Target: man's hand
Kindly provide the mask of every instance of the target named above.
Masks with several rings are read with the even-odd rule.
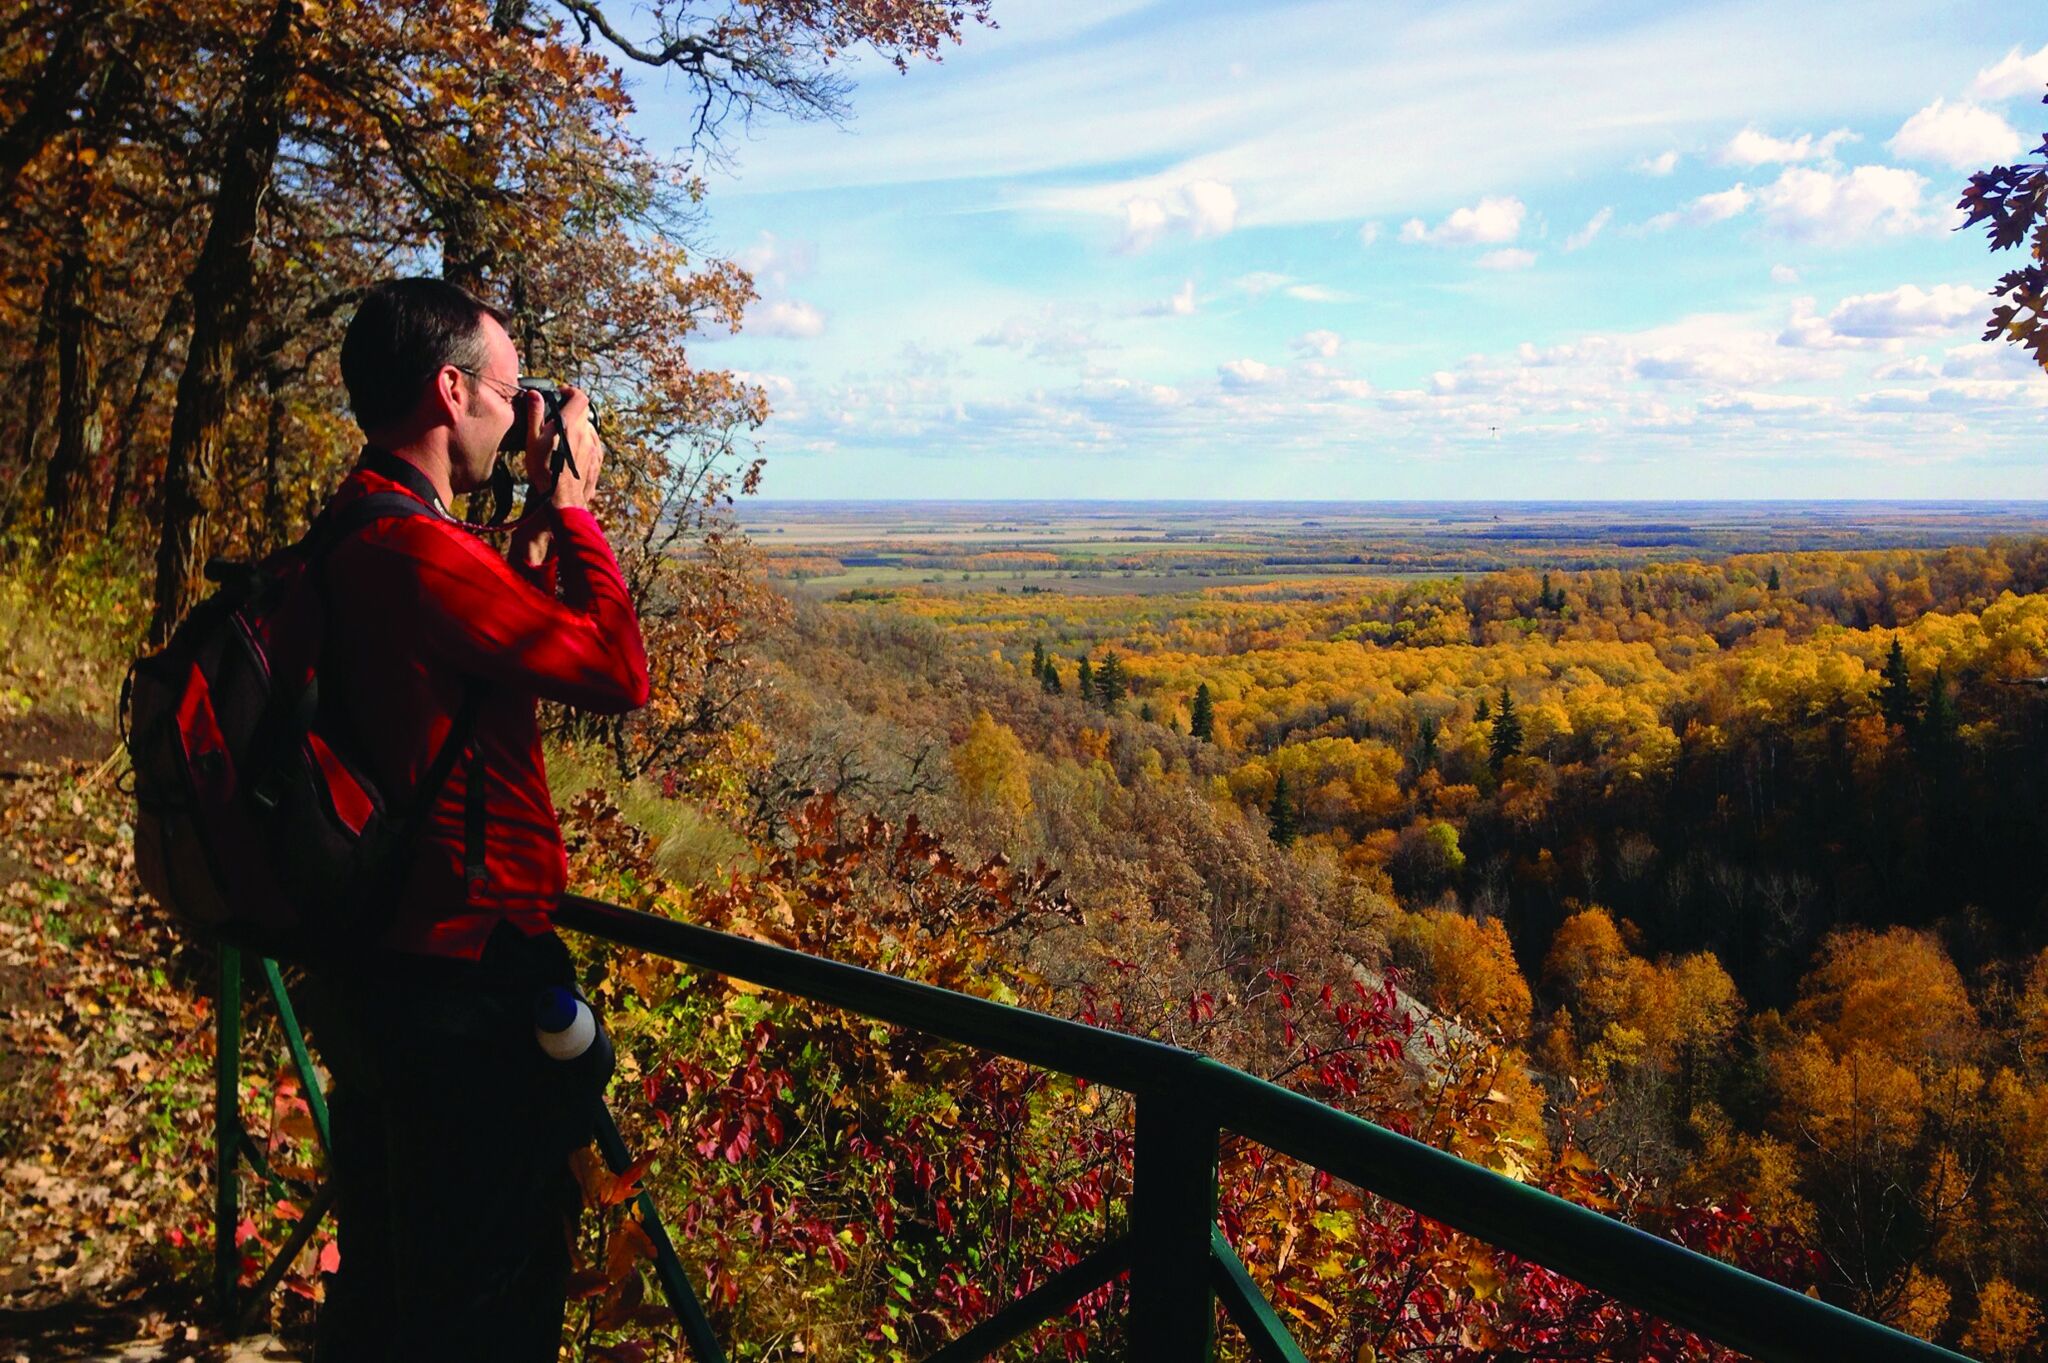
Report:
[[[555,508],[587,507],[598,478],[605,450],[590,420],[589,396],[581,389],[565,386],[560,425],[567,434],[574,471],[566,464],[555,479],[549,501]],[[550,457],[555,445],[556,423],[543,423],[544,403],[537,394],[526,397],[526,466],[529,483],[537,487],[548,485]]]

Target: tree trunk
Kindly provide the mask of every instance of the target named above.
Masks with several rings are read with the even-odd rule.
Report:
[[[263,520],[267,538],[266,549],[274,549],[286,543],[290,537],[285,508],[280,470],[284,452],[288,410],[283,376],[273,373],[266,384],[269,396],[264,457]]]
[[[84,38],[104,21],[97,5],[85,5],[56,21],[56,39],[19,114],[0,131],[0,196],[8,195],[21,171],[49,144],[70,126],[72,106],[97,63]]]
[[[137,482],[137,449],[135,431],[172,336],[184,326],[188,318],[189,296],[182,288],[171,296],[163,317],[144,354],[116,428],[116,444],[112,455],[113,471],[105,524],[107,535],[113,536],[124,522]]]
[[[443,278],[481,296],[486,295],[485,274],[501,263],[493,231],[493,204],[499,192],[495,183],[473,185],[430,206],[441,227]],[[493,0],[491,24],[500,33],[510,32],[524,21],[530,7],[528,0]],[[472,154],[471,164],[494,165],[497,160],[478,147],[473,127],[463,138]],[[499,87],[510,83],[502,71],[493,78]]]
[[[0,510],[0,529],[10,528],[20,516],[22,491],[40,465],[38,453],[44,428],[45,396],[52,352],[56,344],[58,280],[54,272],[45,286],[38,312],[36,335],[15,387],[22,395],[18,453]]]
[[[93,321],[98,282],[90,257],[87,220],[92,184],[90,167],[81,164],[73,172],[62,252],[55,277],[55,332],[59,379],[56,446],[45,472],[46,552],[55,553],[82,530],[90,479],[99,457],[103,431],[98,412],[98,350]]]
[[[187,285],[194,321],[190,347],[177,392],[165,473],[163,522],[157,555],[151,643],[163,642],[200,594],[206,551],[206,499],[215,476],[238,349],[247,330],[260,199],[269,186],[296,61],[295,26],[300,16],[298,0],[278,0],[264,33],[250,57],[206,237]]]

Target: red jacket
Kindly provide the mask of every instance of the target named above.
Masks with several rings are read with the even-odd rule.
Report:
[[[601,713],[621,713],[644,705],[650,692],[642,638],[619,567],[595,518],[579,508],[555,513],[551,551],[542,568],[514,567],[486,541],[448,516],[422,475],[381,452],[371,452],[336,493],[334,504],[374,492],[404,491],[442,514],[377,521],[332,550],[326,564],[336,635],[327,679],[331,697],[337,670],[343,693],[341,717],[389,806],[402,811],[448,735],[469,683],[481,683],[483,695],[471,742],[433,803],[384,945],[403,951],[476,959],[496,923],[506,918],[529,936],[548,930],[550,913],[566,884],[566,859],[541,753],[535,703],[542,698]],[[466,811],[473,762],[481,761],[483,877],[466,875]]]

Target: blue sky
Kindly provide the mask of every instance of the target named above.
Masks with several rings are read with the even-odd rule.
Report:
[[[1225,4],[1202,0],[996,0],[997,31],[974,30],[936,66],[859,65],[848,124],[762,124],[731,139],[730,167],[713,173],[702,247],[748,265],[762,294],[739,335],[700,344],[696,363],[742,371],[767,388],[776,413],[761,433],[769,497],[1359,498],[2048,497],[2048,378],[2011,348],[1979,342],[1988,285],[2004,267],[1951,208],[1969,170],[2031,150],[2048,124],[2048,25],[2032,3],[1865,0],[1654,5],[1547,0]],[[639,119],[656,144],[680,115],[661,89],[641,89]]]

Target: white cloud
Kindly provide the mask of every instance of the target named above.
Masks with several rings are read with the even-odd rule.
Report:
[[[1923,212],[1923,193],[1928,181],[1917,173],[1894,167],[1865,165],[1843,174],[1801,167],[1788,167],[1775,182],[1756,190],[1756,203],[1772,227],[1797,238],[1837,242],[1875,233],[1895,234],[1923,229],[1929,224]]]
[[[1948,378],[1966,378],[2040,384],[2043,378],[2043,370],[2023,347],[2009,344],[1996,344],[1980,341],[1947,349],[1939,373]]]
[[[1250,358],[1242,358],[1226,362],[1218,367],[1219,380],[1225,388],[1239,389],[1263,386],[1277,381],[1282,375],[1283,371]]]
[[[1814,298],[1809,296],[1796,299],[1784,330],[1777,336],[1777,345],[1804,350],[1835,350],[1864,348],[1866,342],[1861,339],[1843,336],[1835,332],[1828,318],[1822,316],[1816,311]]]
[[[1744,184],[1739,183],[1729,189],[1700,195],[1682,208],[1653,217],[1648,224],[1652,229],[1665,230],[1682,222],[1693,225],[1705,225],[1726,220],[1745,212],[1754,198]]]
[[[1577,251],[1590,244],[1610,222],[1613,216],[1613,208],[1603,207],[1579,230],[1567,238],[1563,248],[1568,252]]]
[[[1139,311],[1141,316],[1190,316],[1196,311],[1195,285],[1193,279],[1187,279],[1170,298],[1144,306]]]
[[[1234,227],[1238,212],[1237,196],[1230,186],[1215,180],[1194,180],[1183,186],[1182,193],[1190,221],[1190,232],[1197,237],[1227,234]]]
[[[1228,234],[1235,226],[1239,208],[1237,197],[1231,186],[1215,179],[1195,179],[1156,193],[1131,196],[1122,203],[1124,233],[1120,248],[1133,252],[1147,249],[1169,231],[1179,231],[1197,239]]]
[[[1766,416],[1794,412],[1806,413],[1824,410],[1828,405],[1824,400],[1808,396],[1740,391],[1734,393],[1706,395],[1698,403],[1700,412],[1718,415]]]
[[[1513,241],[1519,236],[1527,207],[1517,197],[1483,197],[1475,206],[1458,208],[1433,229],[1419,218],[1410,220],[1402,227],[1401,240],[1411,243],[1427,242],[1437,244],[1492,244]]]
[[[1327,358],[1335,356],[1343,343],[1343,337],[1336,332],[1324,329],[1309,331],[1291,342],[1292,348],[1299,354],[1312,354]]]
[[[1531,268],[1538,258],[1534,252],[1517,248],[1506,248],[1485,254],[1475,262],[1476,268],[1499,271],[1511,271]]]
[[[777,374],[739,370],[733,370],[733,376],[736,380],[761,388],[767,395],[778,414],[784,412],[797,400],[796,384],[786,376]]]
[[[1784,285],[1798,284],[1800,277],[1799,272],[1793,267],[1782,264],[1772,266],[1770,277],[1773,283]]]
[[[1108,343],[1096,336],[1092,324],[1062,315],[1049,304],[1034,314],[1012,316],[976,340],[977,345],[1012,349],[1039,359],[1058,362],[1083,360],[1090,351],[1110,348]]]
[[[1837,145],[1844,141],[1855,140],[1856,135],[1846,129],[1839,129],[1817,139],[1808,133],[1792,139],[1776,138],[1753,127],[1746,127],[1728,142],[1718,157],[1725,164],[1747,166],[1801,162],[1816,158],[1825,160],[1831,158]]]
[[[1255,271],[1239,277],[1233,281],[1234,285],[1254,301],[1259,301],[1276,292],[1299,301],[1322,303],[1340,302],[1349,300],[1349,295],[1320,284],[1295,280],[1292,276],[1270,271]]]
[[[1988,310],[1982,292],[1970,285],[1937,285],[1928,291],[1908,284],[1887,292],[1858,295],[1846,298],[1828,316],[1829,327],[1838,335],[1868,339],[1894,338],[1948,331]]]
[[[786,288],[790,282],[809,275],[815,264],[815,250],[809,242],[785,239],[763,230],[753,243],[733,257],[734,262],[750,273],[758,286],[766,286],[778,289]]]
[[[1832,377],[1841,370],[1838,360],[1784,346],[1782,338],[1742,317],[1697,315],[1635,336],[1626,347],[1622,371],[1629,378],[1704,385],[1710,388],[1750,390]]]
[[[1380,233],[1380,225],[1376,222],[1365,222],[1358,230],[1358,240],[1361,247],[1370,247],[1378,240]]]
[[[1813,350],[1851,349],[1876,346],[1894,350],[1904,338],[1950,333],[1985,310],[1982,293],[1968,285],[1937,285],[1925,290],[1909,284],[1891,290],[1844,297],[1825,317],[1816,313],[1813,298],[1797,299],[1787,326],[1778,339],[1781,346]]]
[[[2048,84],[2048,44],[2031,55],[2023,55],[2020,48],[2013,47],[2003,59],[1979,72],[1971,88],[1972,97],[1983,99],[2005,99],[2020,95],[2041,95]]]
[[[809,303],[787,300],[770,302],[751,309],[744,319],[744,329],[754,335],[798,339],[816,338],[825,331],[825,317]]]
[[[1972,170],[2014,159],[2024,146],[2017,131],[1998,114],[1973,104],[1961,102],[1951,105],[1939,98],[1909,118],[1886,146],[1901,159],[1932,162],[1957,170]]]
[[[1124,248],[1131,250],[1138,250],[1150,245],[1167,228],[1169,217],[1165,204],[1159,199],[1148,197],[1135,197],[1124,203]]]
[[[1653,157],[1646,157],[1636,163],[1636,168],[1640,173],[1656,177],[1665,177],[1673,173],[1680,159],[1677,151],[1673,148]]]
[[[1903,379],[1932,379],[1941,372],[1931,359],[1925,356],[1913,356],[1883,365],[1872,371],[1872,378],[1879,382]]]

